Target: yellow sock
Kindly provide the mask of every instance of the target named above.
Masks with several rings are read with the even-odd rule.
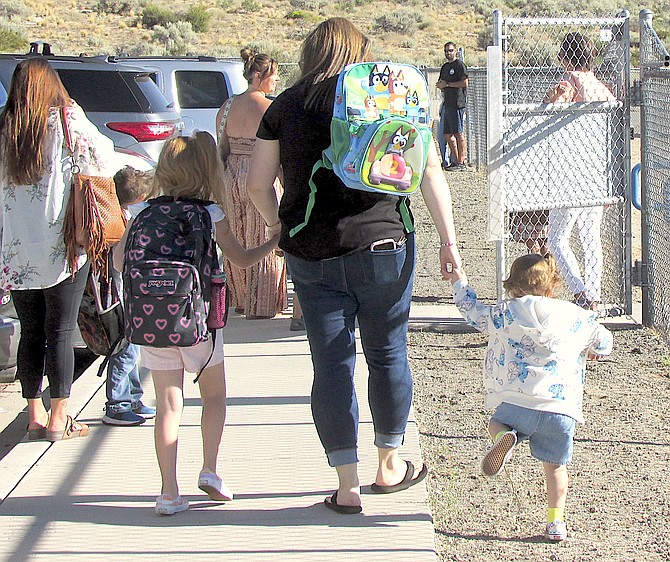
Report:
[[[564,521],[564,516],[565,508],[548,508],[547,523],[551,523],[557,520]]]
[[[494,441],[497,441],[501,436],[509,431],[510,430],[501,430],[501,431],[497,433],[494,439]]]

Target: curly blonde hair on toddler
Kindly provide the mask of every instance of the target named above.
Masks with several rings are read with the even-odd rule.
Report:
[[[528,254],[515,259],[511,266],[509,277],[503,281],[503,286],[509,298],[517,298],[528,295],[553,297],[555,291],[561,282],[560,276],[555,259],[551,255],[543,256],[539,254]]]

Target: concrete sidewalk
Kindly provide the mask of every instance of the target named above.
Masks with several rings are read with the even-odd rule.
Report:
[[[189,511],[169,517],[155,516],[153,506],[161,485],[153,447],[153,420],[137,427],[109,427],[101,424],[105,399],[103,380],[95,376],[97,360],[75,384],[71,411],[81,411],[77,419],[92,424],[90,437],[52,444],[45,442],[21,442],[0,461],[0,526],[3,534],[0,555],[4,561],[41,560],[93,561],[104,560],[156,560],[164,555],[176,560],[314,560],[345,557],[351,561],[435,561],[434,532],[424,482],[400,493],[376,496],[368,491],[377,467],[370,414],[366,402],[366,368],[361,352],[357,362],[356,381],[362,412],[359,434],[364,514],[352,516],[339,515],[323,507],[323,499],[337,488],[335,469],[329,468],[314,428],[310,410],[311,363],[306,335],[289,331],[289,317],[248,321],[233,315],[226,331],[226,363],[228,386],[228,414],[219,463],[220,473],[234,492],[236,500],[225,504],[212,503],[196,486],[201,460],[199,419],[200,399],[190,376],[185,381],[185,405],[181,428],[178,470],[182,494],[192,503]],[[416,306],[418,328],[424,321],[463,324],[453,306],[428,313],[433,307]],[[420,466],[421,458],[416,423],[411,418],[402,455]],[[145,379],[146,403],[153,404],[153,385]]]
[[[95,376],[99,359],[75,384],[70,409],[93,428],[89,437],[61,443],[21,442],[0,460],[0,530],[0,556],[2,561],[153,561],[168,555],[172,560],[293,561],[345,558],[349,561],[436,561],[433,526],[424,482],[405,491],[388,495],[374,495],[368,491],[377,470],[370,415],[366,402],[366,367],[359,351],[356,382],[362,411],[359,437],[364,514],[344,517],[325,508],[321,502],[338,486],[335,471],[329,468],[314,428],[309,405],[311,363],[306,335],[289,331],[289,317],[249,321],[232,314],[225,336],[228,389],[228,414],[219,463],[220,473],[235,493],[235,500],[225,504],[212,503],[196,488],[201,459],[199,419],[200,399],[190,377],[185,380],[185,405],[180,435],[179,476],[182,494],[192,503],[189,511],[165,518],[154,514],[153,506],[161,486],[153,445],[153,421],[138,427],[109,427],[101,424],[105,399],[103,380]],[[456,332],[470,330],[452,305],[417,305],[413,307],[409,330]],[[416,424],[411,418],[402,455],[419,465],[421,456]],[[610,327],[637,322],[631,317],[605,320]],[[146,403],[153,404],[153,384],[145,379]]]

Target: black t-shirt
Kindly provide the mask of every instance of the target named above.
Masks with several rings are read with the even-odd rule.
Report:
[[[333,111],[308,111],[303,107],[308,88],[303,84],[299,84],[280,94],[266,110],[256,136],[265,140],[278,140],[280,145],[280,161],[283,169],[284,193],[280,203],[279,216],[283,224],[279,245],[286,252],[309,261],[316,261],[345,255],[368,248],[372,242],[387,238],[398,239],[405,232],[399,211],[400,197],[356,190],[347,188],[331,170],[321,168],[314,176],[316,191],[310,216],[306,225],[292,237],[288,234],[291,229],[304,222],[310,199],[309,181],[314,165],[322,156],[322,151],[330,145],[330,123]],[[330,80],[334,91],[337,80],[335,76]]]
[[[446,63],[441,67],[439,79],[448,82],[458,82],[468,77],[466,65],[461,60],[457,59],[455,61]],[[448,88],[442,90],[444,97],[444,105],[449,108],[458,109],[466,107],[466,88]]]

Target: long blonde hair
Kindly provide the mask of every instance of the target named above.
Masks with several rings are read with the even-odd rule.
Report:
[[[6,104],[0,115],[0,138],[2,143],[1,156],[4,160],[10,182],[19,185],[35,184],[48,171],[45,153],[49,152],[44,144],[47,134],[50,109],[64,107],[70,104],[70,98],[58,75],[46,60],[40,57],[31,57],[20,62],[14,70]]]
[[[215,140],[209,132],[200,131],[191,137],[178,137],[170,139],[164,145],[159,157],[155,173],[151,196],[164,195],[177,199],[193,199],[212,200],[222,204],[223,183],[222,178],[222,165],[218,155]]]
[[[527,254],[515,259],[510,268],[509,277],[502,282],[508,298],[517,298],[528,295],[543,296],[553,296],[555,291],[561,283],[561,279],[555,259],[550,255],[544,256],[537,254]]]
[[[299,64],[301,72],[299,83],[304,83],[311,87],[305,102],[305,108],[319,108],[327,107],[327,93],[328,87],[323,82],[339,74],[347,64],[364,61],[368,59],[371,47],[370,40],[357,29],[347,18],[335,17],[324,21],[311,31],[302,43]]]

